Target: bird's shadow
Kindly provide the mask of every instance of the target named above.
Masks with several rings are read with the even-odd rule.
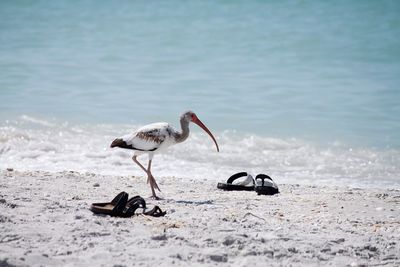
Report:
[[[174,202],[179,204],[196,205],[196,206],[201,205],[207,205],[214,204],[214,201],[212,200],[204,200],[200,201],[190,200],[176,200],[170,199],[171,202]]]

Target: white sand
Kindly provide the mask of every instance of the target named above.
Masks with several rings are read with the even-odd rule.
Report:
[[[164,200],[157,201],[149,199],[150,191],[143,177],[116,177],[70,172],[59,173],[2,171],[0,175],[0,266],[172,266],[303,266],[331,265],[340,266],[373,266],[377,265],[400,266],[400,190],[370,189],[366,190],[332,187],[316,187],[292,185],[280,185],[281,194],[273,196],[259,196],[254,192],[226,192],[216,189],[216,182],[170,178],[157,178],[163,193]],[[136,216],[127,219],[93,215],[88,208],[92,202],[110,201],[119,191],[127,191],[131,197],[138,194],[144,196],[150,207],[156,204],[168,212],[163,218]]]

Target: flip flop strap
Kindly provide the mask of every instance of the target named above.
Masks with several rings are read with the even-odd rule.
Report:
[[[135,196],[128,200],[128,202],[126,204],[127,207],[130,206],[137,204],[144,209],[146,209],[146,203],[144,199],[138,195],[136,196]]]
[[[126,205],[126,206],[122,212],[121,213],[121,217],[129,217],[133,216],[138,208],[142,208],[145,209],[145,204],[146,206],[144,199],[139,196],[138,196],[131,198]]]
[[[156,217],[160,217],[165,215],[166,213],[161,210],[159,206],[155,206],[152,210],[142,213],[145,215]]]
[[[241,177],[248,176],[248,173],[246,172],[240,172],[238,173],[237,173],[228,178],[227,183],[228,184],[232,184],[233,182],[234,181],[239,178]]]
[[[117,214],[122,213],[124,209],[128,200],[128,194],[125,192],[121,192],[121,193],[117,195],[117,197],[113,199],[114,204],[115,202],[115,205],[113,209],[113,211]]]
[[[123,196],[126,195],[128,196],[129,195],[125,192],[123,191],[121,192],[115,197],[114,198],[111,202],[112,205],[113,203],[114,207],[118,202],[119,201],[120,201]]]
[[[123,210],[121,211],[120,216],[123,217],[129,217],[133,216],[138,208],[142,208],[144,209],[146,208],[146,204],[144,199],[143,198],[139,196],[135,196],[130,199],[129,200],[126,204]]]
[[[262,180],[262,185],[260,186],[264,186],[264,183],[265,179],[268,179],[272,181],[273,182],[272,178],[267,175],[263,174],[258,174],[255,179],[255,180],[260,179]]]

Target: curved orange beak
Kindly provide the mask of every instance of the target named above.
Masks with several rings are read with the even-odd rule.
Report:
[[[217,149],[217,152],[219,152],[219,148],[216,140],[210,131],[200,120],[197,116],[193,114],[192,118],[192,122],[196,123],[199,126],[211,137],[215,144]]]

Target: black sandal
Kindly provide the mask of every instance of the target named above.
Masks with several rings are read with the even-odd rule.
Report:
[[[273,195],[279,193],[279,191],[278,187],[272,179],[272,178],[267,175],[263,174],[258,174],[255,179],[256,183],[254,190],[259,194],[257,195]],[[257,180],[261,180],[261,184],[259,181]]]
[[[127,201],[126,208],[123,212],[123,217],[130,217],[135,214],[135,212],[138,208],[142,208],[143,210],[143,215],[158,217],[165,216],[166,212],[161,210],[159,206],[155,206],[152,210],[145,212],[146,208],[146,204],[145,200],[141,197],[140,196],[136,196]]]
[[[103,203],[92,203],[90,209],[93,213],[98,214],[103,214],[113,216],[120,216],[125,208],[128,200],[128,194],[125,192],[120,192],[111,202]]]
[[[158,217],[165,216],[166,214],[166,212],[161,210],[159,206],[155,206],[152,210],[145,212],[143,212],[143,214],[149,216]]]
[[[143,208],[143,214],[149,216],[158,217],[165,216],[166,212],[161,210],[159,206],[155,206],[152,210],[145,212],[146,208],[146,202],[142,197],[138,196],[131,197],[128,201],[128,194],[125,192],[120,192],[111,202],[103,203],[93,203],[90,208],[91,211],[96,214],[103,214],[118,217],[128,218],[133,216],[138,208]]]
[[[241,172],[235,174],[228,178],[228,179],[226,183],[218,183],[217,188],[224,190],[231,191],[233,190],[238,191],[254,191],[255,186],[255,182],[252,176],[250,175],[246,172]],[[232,184],[232,182],[239,178],[247,176],[247,178],[242,182],[236,184]]]
[[[141,197],[139,196],[135,196],[128,200],[124,209],[121,213],[120,216],[121,217],[127,218],[133,216],[138,208],[142,208],[144,211],[146,208],[146,204],[145,200]]]

